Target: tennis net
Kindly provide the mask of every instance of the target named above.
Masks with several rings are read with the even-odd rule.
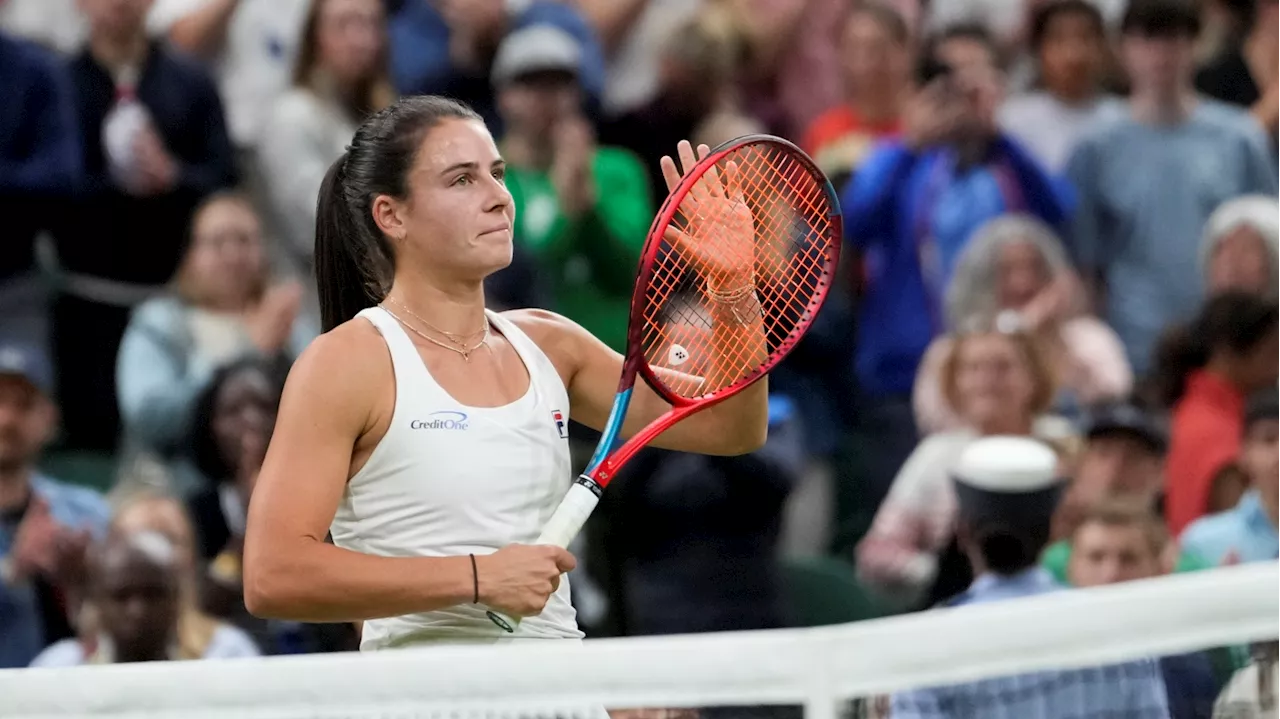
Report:
[[[301,719],[573,719],[604,716],[602,709],[662,708],[638,716],[680,718],[850,719],[889,716],[891,695],[917,689],[1059,670],[1072,670],[1209,650],[1239,657],[1242,647],[1272,646],[1280,632],[1280,570],[1276,563],[1263,563],[1006,601],[822,628],[667,637],[595,640],[580,645],[544,644],[438,648],[359,654],[0,671],[0,718],[27,719],[50,717]],[[1234,675],[1246,693],[1265,694],[1275,666],[1255,663]],[[971,706],[923,716],[1007,716]],[[1049,683],[1022,682],[1022,692],[1051,691]],[[1227,678],[1247,660],[1227,668]],[[1262,681],[1248,679],[1250,667]],[[1255,714],[1226,713],[1232,719]]]

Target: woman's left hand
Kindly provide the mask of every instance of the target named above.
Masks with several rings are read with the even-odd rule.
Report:
[[[755,227],[753,214],[744,200],[739,182],[737,163],[730,161],[724,167],[723,174],[716,168],[710,168],[695,182],[681,203],[679,215],[686,220],[680,228],[674,223],[667,229],[665,239],[706,277],[713,290],[731,290],[753,281],[751,277],[755,262]],[[693,170],[699,159],[709,156],[711,150],[705,145],[699,145],[697,158],[689,141],[680,141],[678,151],[682,170],[677,169],[675,161],[668,156],[662,157],[660,165],[669,190],[674,191],[684,176]]]

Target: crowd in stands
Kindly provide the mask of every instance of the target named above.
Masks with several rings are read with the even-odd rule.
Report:
[[[976,562],[954,474],[967,450],[991,436],[1035,438],[1053,450],[1065,486],[1035,557],[1008,570],[1065,586],[1092,586],[1278,557],[1277,250],[1278,17],[1273,0],[0,0],[0,449],[0,667],[354,650],[359,627],[262,621],[245,611],[238,584],[245,517],[290,362],[320,332],[312,259],[317,189],[363,118],[403,95],[444,94],[469,102],[487,121],[506,160],[516,215],[514,262],[487,286],[494,308],[540,306],[565,314],[621,352],[636,260],[666,189],[657,160],[684,139],[713,146],[747,133],[773,133],[801,145],[831,178],[840,195],[846,236],[839,284],[804,341],[770,379],[770,441],[756,454],[725,459],[646,450],[614,482],[580,544],[573,596],[590,637],[750,629],[820,622],[819,595],[848,583],[864,618],[950,603],[993,570]],[[1229,651],[1161,659],[1172,717],[1204,716],[1243,659]],[[592,432],[572,426],[575,457],[593,448]]]

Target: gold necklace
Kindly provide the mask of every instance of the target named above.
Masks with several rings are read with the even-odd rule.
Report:
[[[422,323],[430,329],[440,334],[444,335],[447,339],[460,347],[464,347],[468,344],[463,340],[483,334],[487,335],[488,327],[487,318],[481,330],[465,334],[454,333],[440,328],[417,314],[405,304],[391,297],[387,297],[387,300],[395,304],[412,317]]]
[[[424,333],[398,316],[382,304],[383,309],[403,326],[429,342],[438,346],[460,354],[465,361],[469,363],[469,355],[486,344],[489,334],[489,328],[487,323],[482,331],[483,337],[476,343],[469,347],[460,344],[456,346],[442,342]]]

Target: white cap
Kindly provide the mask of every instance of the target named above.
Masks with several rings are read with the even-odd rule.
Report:
[[[1045,444],[1032,438],[1009,436],[997,436],[977,440],[964,450],[953,469],[955,481],[985,492],[1005,494],[1025,494],[1047,489],[1059,483],[1057,455]]]
[[[582,50],[579,42],[574,36],[554,25],[542,24],[522,28],[507,35],[500,44],[491,69],[491,82],[498,87],[508,83],[514,78],[524,74],[543,71],[563,71],[577,75],[580,69]]]

